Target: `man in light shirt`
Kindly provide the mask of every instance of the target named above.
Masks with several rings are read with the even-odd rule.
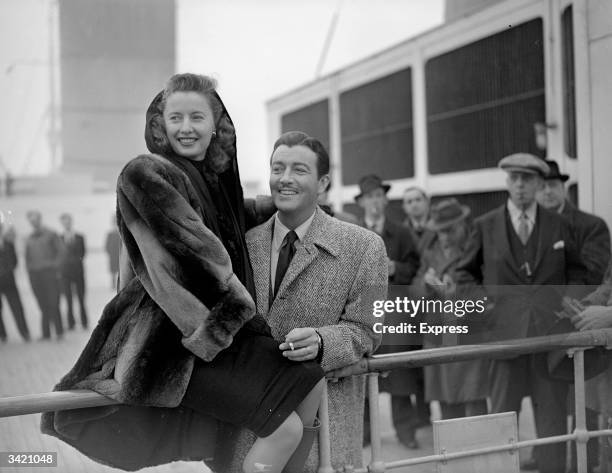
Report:
[[[487,317],[488,331],[484,341],[512,339],[546,335],[557,322],[555,311],[559,310],[563,293],[567,285],[585,283],[585,273],[569,224],[564,218],[537,205],[536,192],[543,187],[543,178],[550,172],[547,164],[537,157],[526,153],[518,153],[503,158],[498,166],[506,172],[506,182],[509,198],[505,204],[476,219],[465,256],[459,264],[456,276],[459,288],[475,284],[480,286],[489,306]],[[565,434],[567,384],[548,379],[545,365],[541,366],[542,358],[535,355],[524,355],[493,361],[490,374],[490,392],[493,413],[512,411],[519,412],[522,398],[529,395],[533,400],[537,434],[542,437]],[[553,444],[539,447],[534,453],[540,473],[564,472],[565,444]]]

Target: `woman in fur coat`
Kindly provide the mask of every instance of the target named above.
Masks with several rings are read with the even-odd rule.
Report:
[[[255,313],[253,276],[244,239],[245,229],[258,223],[256,202],[243,200],[236,158],[236,139],[233,124],[209,77],[192,74],[177,74],[170,79],[164,91],[157,95],[147,111],[145,138],[150,154],[139,156],[128,163],[119,176],[117,188],[117,220],[124,247],[120,268],[120,289],[116,297],[110,301],[79,360],[54,389],[91,389],[124,404],[42,414],[42,431],[66,441],[94,460],[129,471],[176,460],[204,460],[214,469],[220,471],[231,456],[233,426],[249,427],[259,437],[243,463],[244,472],[280,472],[301,440],[303,425],[311,426],[319,404],[324,374],[316,362],[296,363],[283,357],[263,318]]]

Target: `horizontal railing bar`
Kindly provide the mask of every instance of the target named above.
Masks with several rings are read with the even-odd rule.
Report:
[[[327,378],[338,378],[375,372],[387,371],[398,368],[420,367],[435,364],[459,361],[466,361],[478,358],[489,358],[493,359],[526,354],[544,352],[559,349],[567,349],[575,347],[592,347],[597,346],[612,347],[612,329],[603,329],[557,335],[552,335],[474,345],[463,345],[425,349],[381,355],[365,358],[352,365],[327,373]]]
[[[394,461],[385,463],[385,468],[391,469],[408,466],[445,461],[480,455],[510,451],[517,451],[522,448],[530,447],[576,440],[579,434],[574,433],[537,439],[528,440],[501,445],[485,447],[476,449],[450,453],[424,456],[416,458]],[[582,433],[590,438],[606,436],[612,436],[612,429],[607,430],[591,431]],[[354,469],[354,473],[369,473],[367,468]]]
[[[393,369],[405,367],[416,367],[455,361],[464,361],[479,358],[492,358],[508,355],[516,355],[547,351],[554,349],[591,346],[612,346],[612,329],[606,329],[505,341],[493,344],[471,345],[435,348],[385,355],[377,355],[371,358],[365,358],[354,364],[327,374],[327,378],[337,378],[374,372],[388,371]],[[83,408],[117,404],[118,402],[95,392],[84,390],[75,390],[0,398],[0,417],[5,417],[31,414],[49,411]]]
[[[67,410],[80,408],[97,407],[107,405],[120,404],[114,400],[95,392],[87,390],[73,390],[71,391],[61,391],[0,398],[0,417],[6,417],[33,414],[50,411]]]

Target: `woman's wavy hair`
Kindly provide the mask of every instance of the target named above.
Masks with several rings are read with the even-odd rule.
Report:
[[[216,91],[217,84],[216,80],[208,76],[190,73],[174,74],[168,81],[161,95],[161,99],[156,105],[155,113],[151,114],[148,121],[151,131],[151,135],[156,146],[165,152],[172,151],[167,135],[163,115],[167,98],[175,92],[195,92],[204,96],[208,101],[213,112],[216,136],[211,139],[205,159],[212,165],[213,169],[219,173],[228,169],[236,155],[235,128],[223,104]]]

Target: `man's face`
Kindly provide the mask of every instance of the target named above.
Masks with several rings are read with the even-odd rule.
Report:
[[[387,200],[386,195],[383,189],[380,187],[365,193],[360,197],[358,203],[364,210],[365,214],[369,216],[378,217],[384,214],[384,211],[387,205]]]
[[[38,230],[41,226],[41,215],[37,212],[31,212],[27,214],[27,218],[34,230]]]
[[[565,187],[563,183],[560,179],[550,179],[544,181],[543,187],[537,192],[536,197],[539,204],[548,209],[557,210],[562,206],[566,196]]]
[[[410,217],[414,219],[419,220],[426,216],[428,212],[428,202],[424,195],[417,189],[413,189],[408,191],[404,194],[403,203],[403,208],[405,213]]]
[[[441,245],[444,248],[458,247],[462,245],[467,235],[466,227],[465,223],[461,221],[443,229],[437,231],[437,235]]]
[[[65,231],[70,231],[72,227],[72,218],[69,216],[65,215],[65,216],[60,217],[60,221]]]
[[[281,213],[289,214],[295,217],[302,217],[307,218],[315,211],[318,196],[323,193],[328,181],[328,175],[318,177],[317,156],[311,149],[301,145],[289,147],[281,144],[274,152],[271,159],[271,168],[269,184],[274,204]]]
[[[513,203],[520,209],[524,209],[530,206],[535,200],[536,193],[542,186],[542,179],[539,175],[532,173],[520,171],[509,171],[506,180],[508,192]]]

